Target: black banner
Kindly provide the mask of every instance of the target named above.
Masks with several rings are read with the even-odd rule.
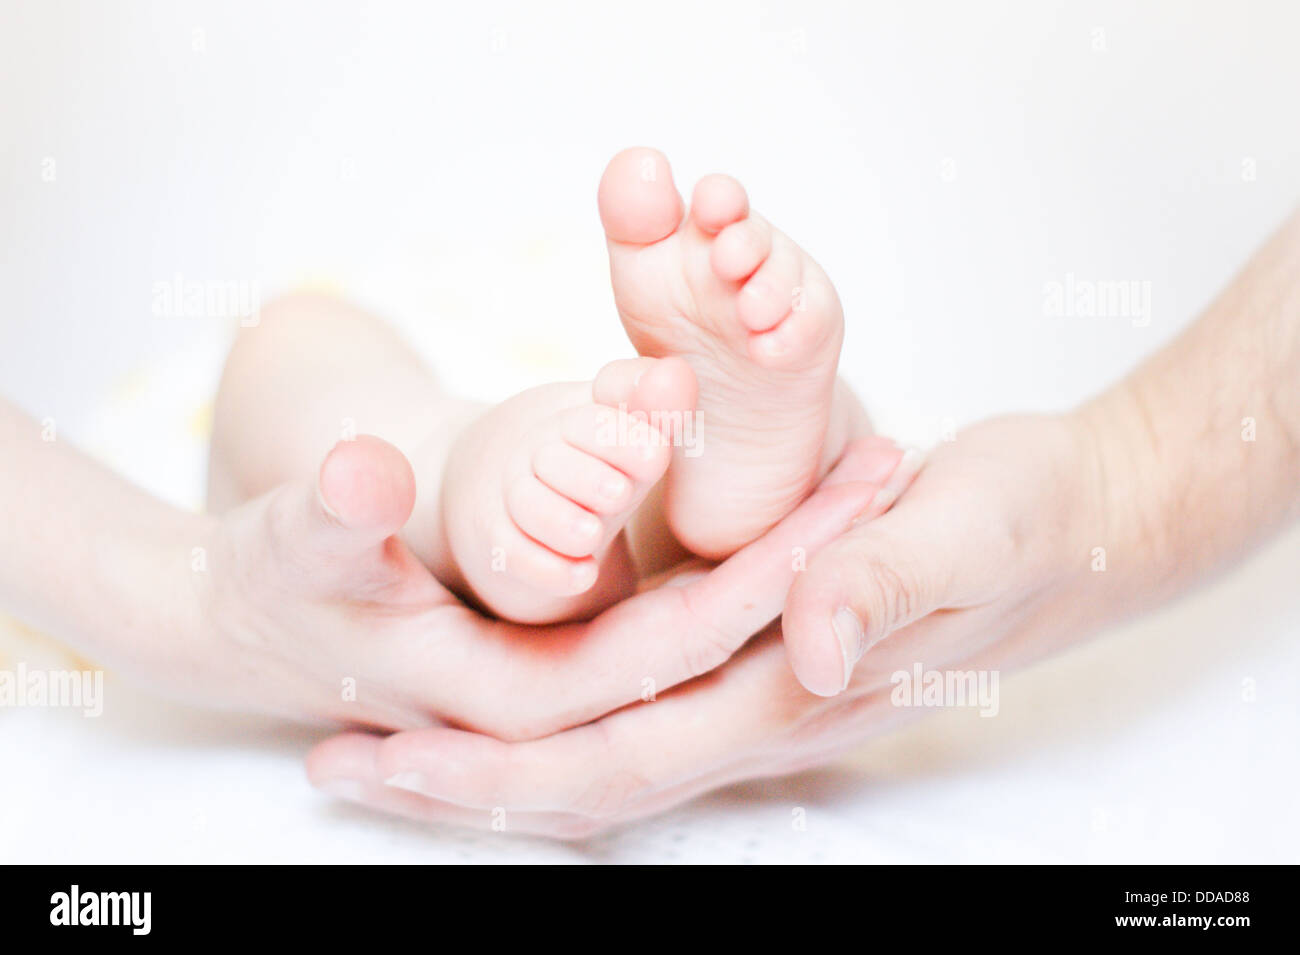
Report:
[[[1058,931],[1066,937],[1131,936],[1143,943],[1204,938],[1227,944],[1248,941],[1257,929],[1285,930],[1295,873],[1285,868],[1233,867],[908,867],[831,874],[840,884],[830,893],[819,877],[811,889],[800,880],[761,878],[762,908],[756,911],[729,892],[722,896],[679,872],[665,888],[651,891],[637,880],[606,894],[595,892],[578,872],[564,895],[539,892],[534,878],[515,886],[496,872],[482,884],[469,871],[440,877],[406,868],[308,867],[10,867],[11,885],[0,897],[6,940],[75,934],[78,944],[167,941],[241,942],[287,931],[296,940],[379,944],[395,932],[454,922],[469,930],[488,924],[493,942],[512,926],[534,938],[542,925],[573,933],[618,923],[634,933],[651,932],[665,945],[672,921],[689,912],[692,937],[703,920],[718,919],[720,930],[739,941],[767,931],[774,913],[811,928],[831,917],[837,929],[858,924],[864,947],[883,926],[915,937],[916,943],[987,940],[993,935],[1029,939]],[[620,877],[601,879],[609,887]]]

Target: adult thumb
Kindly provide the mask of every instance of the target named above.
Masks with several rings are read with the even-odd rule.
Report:
[[[410,464],[398,448],[376,437],[365,435],[338,443],[324,458],[315,483],[283,487],[272,502],[271,533],[277,536],[277,549],[288,556],[292,563],[321,582],[354,573],[356,568],[347,564],[347,559],[368,552],[399,531],[411,514],[415,499],[415,477]]]
[[[873,646],[895,631],[946,605],[951,596],[955,555],[947,535],[937,532],[924,506],[912,506],[906,496],[893,510],[876,520],[860,524],[823,548],[791,587],[782,618],[783,633],[789,661],[799,681],[812,692],[822,696],[834,696],[846,689],[857,661]]]

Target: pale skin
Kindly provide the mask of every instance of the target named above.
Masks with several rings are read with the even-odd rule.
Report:
[[[211,515],[192,515],[168,507],[115,478],[60,441],[43,441],[39,425],[8,405],[0,405],[0,423],[9,465],[0,476],[0,498],[24,502],[0,528],[0,599],[23,618],[68,640],[85,654],[189,702],[394,729],[449,723],[519,740],[577,724],[708,671],[775,616],[794,572],[791,554],[810,555],[850,523],[882,514],[916,473],[901,451],[880,438],[847,444],[866,424],[860,411],[839,413],[835,437],[840,477],[758,541],[706,576],[668,532],[661,506],[636,507],[668,463],[662,459],[644,472],[599,446],[563,476],[537,462],[558,443],[546,426],[594,404],[688,408],[694,404],[693,376],[684,360],[652,357],[613,363],[584,393],[555,402],[527,401],[477,428],[494,411],[445,395],[426,368],[389,329],[362,312],[331,299],[300,295],[270,308],[233,350],[219,397],[210,482]],[[483,602],[453,547],[444,497],[460,505],[454,511],[515,520],[503,466],[525,445],[532,478],[557,482],[601,464],[629,477],[625,500],[603,517],[599,550],[618,551],[620,526],[635,509],[644,514],[640,568],[649,587],[675,572],[691,572],[690,580],[628,598],[635,575],[601,573],[617,586],[588,588],[583,603],[520,607],[518,615],[595,618],[532,630],[479,616],[450,589]],[[505,442],[505,453],[455,452],[477,438],[501,434],[513,422],[531,441]],[[823,454],[811,467],[821,477],[835,460]],[[846,392],[837,392],[836,407],[852,409]],[[458,459],[472,463],[457,484]],[[582,485],[566,491],[579,504]],[[575,433],[557,433],[572,448]]]
[[[724,557],[771,527],[809,493],[851,440],[871,430],[860,406],[836,375],[845,322],[837,293],[823,270],[792,240],[750,209],[749,198],[740,183],[725,175],[707,175],[696,184],[687,212],[674,184],[667,159],[656,150],[642,147],[623,150],[609,162],[598,187],[598,205],[607,241],[615,303],[628,337],[642,356],[678,356],[693,368],[699,385],[699,408],[706,428],[707,452],[693,457],[676,447],[664,490],[664,515],[672,534],[693,553],[713,559]]]
[[[438,509],[423,511],[410,499],[476,409],[440,395],[431,420],[426,376],[389,334],[372,327],[342,352],[332,352],[323,324],[295,344],[304,360],[287,392],[328,410],[291,433],[266,420],[265,406],[249,406],[247,474],[214,474],[214,501],[252,500],[217,517],[179,513],[120,482],[60,442],[42,442],[39,424],[0,405],[0,434],[7,452],[0,499],[21,502],[0,523],[0,602],[88,652],[174,694],[214,704],[415,730],[383,738],[347,733],[320,746],[308,760],[314,782],[353,799],[423,819],[488,826],[491,806],[508,809],[508,829],[574,837],[662,809],[729,781],[797,770],[823,761],[905,715],[889,705],[887,676],[902,660],[935,666],[1008,667],[1039,657],[1177,591],[1238,555],[1295,515],[1300,474],[1300,223],[1293,217],[1195,326],[1126,381],[1071,415],[1001,420],[973,427],[939,449],[917,485],[885,519],[848,526],[880,494],[899,460],[870,447],[774,531],[703,579],[635,597],[589,623],[542,630],[490,622],[458,604],[391,533],[412,513],[410,540],[434,540]],[[364,437],[337,447],[314,478],[302,462],[317,461],[350,415],[361,430],[383,418],[389,439],[413,448],[414,469],[389,445]],[[337,374],[361,345],[384,370],[384,388]],[[746,645],[745,638],[776,613],[792,579],[781,651],[776,627]],[[1127,573],[1094,574],[1089,563],[1099,537]],[[856,615],[864,636],[844,642],[831,623],[844,608]],[[639,697],[644,673],[659,677],[657,699],[593,719]],[[344,705],[337,680],[350,672],[359,680],[359,700]],[[798,575],[789,569],[790,548],[806,546],[812,562]],[[193,547],[208,554],[206,575],[192,570]],[[267,323],[258,333],[291,332],[291,323]],[[1253,419],[1255,441],[1241,440],[1246,418]]]
[[[835,374],[843,331],[843,314],[831,281],[804,251],[750,209],[746,191],[732,178],[715,174],[699,181],[687,214],[663,155],[643,147],[615,155],[601,179],[597,200],[608,241],[615,303],[641,359],[611,362],[593,380],[538,387],[489,409],[447,398],[389,332],[369,329],[372,320],[341,303],[298,298],[271,308],[265,328],[243,336],[232,353],[220,392],[211,481],[214,507],[245,498],[304,471],[338,438],[364,429],[391,437],[416,460],[420,495],[404,539],[445,584],[493,615],[528,624],[587,618],[634,593],[638,577],[669,566],[687,552],[720,560],[764,533],[808,495],[852,440],[870,434],[866,414]],[[696,415],[701,432],[696,446],[681,441],[684,415]],[[893,481],[895,493],[911,479],[921,462],[912,455]],[[667,474],[662,493],[645,505],[649,492]],[[636,533],[622,533],[635,514]]]
[[[695,382],[689,367],[679,360],[640,359],[611,362],[591,382],[559,383],[533,388],[490,409],[467,424],[449,450],[439,502],[446,536],[428,546],[430,563],[449,568],[462,593],[470,595],[495,616],[526,623],[544,623],[588,617],[635,593],[638,574],[625,526],[666,471],[671,455],[671,428],[660,431],[653,423],[668,415],[689,413],[694,406]]]
[[[706,677],[586,725],[538,740],[510,743],[458,729],[432,728],[387,736],[343,734],[320,745],[307,760],[312,780],[356,801],[416,819],[489,828],[504,809],[507,830],[577,838],[659,811],[729,782],[796,771],[819,764],[917,712],[891,705],[889,675],[918,661],[928,668],[1012,668],[1048,655],[1122,618],[1155,605],[1240,557],[1300,513],[1300,215],[1293,214],[1195,324],[1120,383],[1068,415],[1002,418],[974,426],[938,448],[908,494],[881,519],[856,526],[821,550],[794,582],[781,621]],[[1095,547],[1105,547],[1109,570],[1095,572]]]
[[[873,503],[897,467],[902,452],[878,438],[856,445],[826,487],[762,539],[710,572],[702,566],[677,582],[630,598],[592,620],[538,629],[490,619],[469,609],[437,581],[396,535],[413,510],[415,473],[398,448],[369,435],[336,445],[316,473],[284,482],[218,515],[192,514],[165,504],[114,476],[60,439],[49,441],[41,424],[0,400],[0,442],[7,452],[0,473],[0,499],[13,503],[0,512],[0,606],[136,681],[187,703],[279,715],[302,721],[363,724],[389,730],[447,724],[474,728],[502,739],[528,739],[582,723],[641,698],[648,679],[660,691],[709,671],[777,614],[795,572],[789,555],[796,546],[811,554],[856,521],[878,515]]]

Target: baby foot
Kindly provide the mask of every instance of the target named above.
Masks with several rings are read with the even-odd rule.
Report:
[[[865,431],[865,416],[837,396],[836,369],[843,333],[843,315],[836,292],[822,269],[790,239],[750,210],[745,190],[735,179],[721,175],[706,176],[697,184],[687,218],[664,155],[652,149],[634,147],[615,156],[602,177],[597,198],[609,249],[614,299],[628,335],[641,355],[683,357],[698,377],[700,442],[694,457],[676,447],[665,487],[665,515],[676,537],[696,554],[712,558],[728,555],[775,524],[808,494],[855,429]]]
[[[497,406],[467,428],[449,455],[443,482],[442,503],[447,544],[464,588],[497,615],[528,624],[587,617],[635,592],[636,577],[622,528],[669,466],[671,434],[661,433],[660,425],[677,421],[694,407],[696,384],[688,364],[678,359],[641,359],[612,362],[591,383],[561,383],[530,389]]]

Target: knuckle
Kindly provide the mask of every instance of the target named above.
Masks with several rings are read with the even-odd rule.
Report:
[[[649,789],[649,782],[637,773],[626,770],[619,770],[602,776],[585,789],[575,802],[573,811],[590,820],[608,820],[622,814]]]
[[[897,626],[914,619],[924,602],[923,588],[916,573],[906,564],[877,555],[868,555],[858,569],[856,584],[868,615],[866,625],[873,633],[883,626]]]
[[[649,780],[637,772],[619,766],[620,758],[619,747],[609,724],[604,721],[598,721],[590,726],[590,731],[595,737],[595,746],[602,758],[602,764],[615,767],[607,771],[601,771],[575,798],[570,810],[585,818],[593,820],[608,820],[620,815],[650,788]]]
[[[702,617],[693,607],[689,588],[683,587],[677,591],[680,596],[682,609],[680,632],[682,667],[691,679],[696,678],[714,670],[730,658],[738,641],[721,626]]]
[[[693,679],[713,671],[727,660],[731,654],[730,643],[716,628],[703,625],[697,622],[684,637],[681,651],[682,663],[685,672]]]

